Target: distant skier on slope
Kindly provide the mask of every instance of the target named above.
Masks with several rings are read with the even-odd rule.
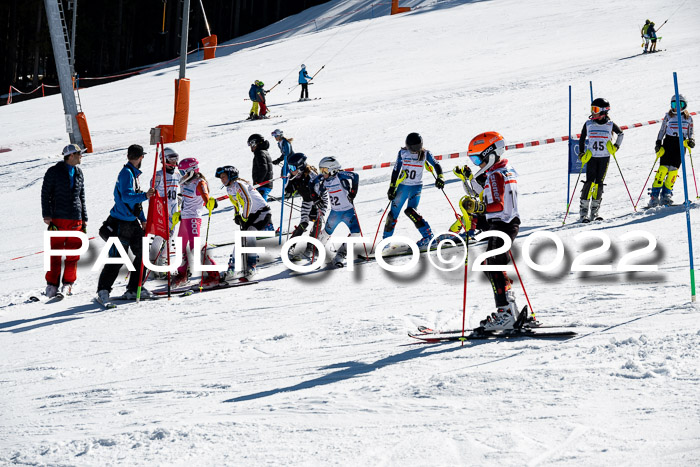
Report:
[[[404,204],[408,205],[404,212],[415,225],[422,237],[417,243],[418,248],[425,249],[433,237],[433,233],[428,223],[416,210],[420,201],[423,184],[422,180],[425,166],[429,165],[437,172],[435,185],[439,190],[445,186],[441,167],[434,158],[431,152],[423,147],[423,138],[417,133],[411,133],[406,137],[405,146],[400,149],[395,163],[387,196],[391,203],[391,208],[386,221],[382,238],[392,237],[401,210]],[[396,187],[397,180],[404,169],[407,174],[405,180]],[[387,244],[386,249],[391,245]]]
[[[301,93],[299,101],[309,100],[308,87],[309,81],[313,79],[307,72],[305,64],[302,64],[299,74],[298,82],[301,86]]]
[[[239,178],[239,172],[236,167],[228,165],[216,169],[215,176],[220,179],[222,183],[226,188],[228,196],[236,211],[235,223],[239,225],[241,231],[274,231],[270,207],[260,193],[246,180]],[[246,265],[243,269],[245,277],[249,279],[255,275],[258,258],[257,254],[246,254]],[[232,252],[226,278],[234,277],[235,273],[235,257]],[[256,237],[246,237],[243,241],[247,247],[256,247]]]
[[[291,174],[285,190],[287,196],[291,197],[297,194],[302,198],[300,223],[295,228],[291,236],[293,238],[302,235],[311,226],[310,236],[318,238],[322,231],[324,224],[324,214],[328,212],[329,195],[326,191],[314,201],[311,182],[318,174],[316,168],[307,164],[307,157],[302,153],[293,153],[288,160],[288,167]],[[314,255],[314,247],[309,243],[303,254],[295,254],[291,250],[289,254],[291,260],[299,261],[304,257],[311,260]]]
[[[354,172],[342,171],[339,162],[335,157],[330,156],[322,158],[319,164],[320,175],[316,176],[311,182],[312,196],[313,201],[318,201],[328,194],[331,210],[325,227],[318,238],[324,245],[340,222],[346,224],[350,231],[350,237],[360,236],[360,228],[353,202],[357,194],[359,185],[359,175]],[[337,267],[344,267],[347,253],[347,245],[343,243],[338,249],[332,262]]]
[[[596,97],[591,104],[591,114],[582,129],[579,144],[579,158],[586,166],[586,180],[583,184],[580,201],[580,222],[587,223],[593,220],[600,220],[598,214],[602,200],[604,181],[607,171],[611,154],[608,142],[612,142],[613,133],[618,134],[612,147],[614,152],[618,150],[624,138],[622,130],[607,117],[611,106],[606,99]]]
[[[488,230],[503,232],[514,241],[519,231],[520,223],[518,208],[517,172],[508,164],[508,159],[500,159],[505,151],[505,141],[499,133],[491,131],[475,136],[469,144],[468,155],[472,162],[480,168],[474,178],[484,180],[483,191],[477,196],[466,196],[459,202],[463,212],[470,214],[484,214],[488,224]],[[505,271],[486,271],[485,273],[492,285],[497,310],[479,323],[485,331],[509,330],[522,325],[527,316],[521,316],[515,300],[515,294],[511,289],[512,281]],[[485,262],[489,265],[505,265],[510,262],[508,252],[489,257]],[[503,240],[497,237],[489,237],[487,251],[498,249],[504,245]]]
[[[267,113],[266,100],[265,96],[267,92],[264,89],[264,83],[256,79],[249,90],[249,99],[253,102],[248,120],[253,120],[267,118]]]
[[[678,116],[676,106],[676,98],[674,94],[671,99],[671,108],[664,117],[655,146],[655,151],[658,156],[661,150],[660,165],[652,185],[649,207],[672,204],[672,190],[677,178],[678,170],[681,165],[681,150],[679,142]],[[695,148],[693,120],[687,108],[687,102],[684,96],[680,95],[682,130],[683,138],[689,148]]]

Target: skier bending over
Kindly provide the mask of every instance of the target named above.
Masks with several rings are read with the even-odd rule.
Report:
[[[340,222],[344,223],[349,227],[351,237],[361,236],[360,228],[353,202],[357,194],[359,183],[359,175],[353,172],[341,171],[341,166],[335,157],[330,156],[322,158],[319,164],[320,174],[311,181],[312,199],[317,202],[328,193],[331,211],[325,227],[318,238],[324,245]],[[337,267],[344,267],[347,250],[347,244],[343,244],[337,251],[332,263]]]
[[[660,166],[652,185],[649,207],[672,204],[672,190],[677,178],[678,170],[681,165],[681,151],[678,134],[679,130],[676,100],[675,95],[671,98],[671,107],[662,122],[655,146],[655,151],[660,160]],[[680,94],[681,120],[684,143],[690,148],[695,147],[693,120],[687,108],[687,100]]]
[[[587,223],[593,220],[601,220],[598,214],[602,200],[604,182],[610,159],[610,155],[614,155],[621,145],[624,136],[622,130],[607,117],[611,106],[605,98],[596,98],[591,104],[591,115],[582,128],[579,144],[579,158],[583,164],[586,164],[586,180],[583,184],[580,201],[580,222]],[[618,134],[613,145],[612,141],[613,133]]]

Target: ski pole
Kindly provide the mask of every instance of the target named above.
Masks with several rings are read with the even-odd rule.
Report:
[[[685,140],[683,144],[685,144],[684,145],[688,151],[689,157],[691,163],[691,167],[696,191],[696,198],[700,198],[700,196],[698,193],[697,183],[693,165],[691,148],[689,146],[687,140]]]
[[[571,204],[573,200],[573,198],[576,192],[576,188],[578,184],[582,172],[583,166],[585,164],[582,163],[574,188],[572,192],[572,194],[568,204],[567,203],[567,208],[564,219],[562,223],[562,225],[564,225],[570,209]]]
[[[388,209],[389,209],[393,200],[390,200],[385,209],[379,222],[377,229],[370,252],[373,253],[376,240],[384,218]],[[397,190],[399,185],[407,178],[407,171],[403,170],[400,175],[396,182],[394,190]]]
[[[210,223],[212,212],[214,205],[216,201],[215,199],[210,197],[208,201],[206,206],[208,210],[208,218],[205,239],[204,254],[203,252],[202,265],[206,260],[206,255],[208,243],[208,238]],[[200,286],[199,288],[200,294],[203,290],[203,285],[204,273],[203,271],[200,281]]]
[[[359,219],[359,217],[357,214],[356,208],[355,207],[353,202],[353,210],[355,214],[355,217],[357,221],[359,230],[360,230],[360,234],[363,238],[364,237],[361,227]],[[366,257],[366,261],[369,261],[369,255],[366,248],[366,244],[364,242],[363,245],[365,251]]]
[[[626,189],[632,205],[635,212],[636,212],[636,207],[632,198],[625,180],[615,154],[617,150],[614,146],[612,142],[608,140],[606,147],[608,151],[613,157],[615,161]]]
[[[287,240],[289,239],[289,235],[291,227],[291,220],[294,209],[294,197],[292,197],[290,210],[288,222],[287,236]]]
[[[456,210],[450,200],[446,193],[444,192],[444,188],[440,188],[440,189],[450,205],[456,217],[460,222],[460,223],[464,229],[465,233],[468,231],[461,216],[456,212]],[[437,176],[433,173],[433,169],[426,161],[425,165],[426,169],[432,174],[435,180],[437,180]]]
[[[465,241],[466,247],[465,268],[464,273],[463,296],[463,309],[462,332],[462,347],[466,339],[464,339],[465,333],[466,311],[467,286],[468,280],[468,262],[469,258],[468,245],[468,241],[469,240]]]
[[[509,254],[513,263],[515,270],[519,280],[531,313],[533,317],[534,319],[535,317],[535,313],[530,301],[523,282],[519,273],[516,262],[515,261],[513,256],[512,251],[509,250]]]
[[[637,206],[646,187],[646,186],[655,167],[656,163],[660,157],[664,154],[665,151],[662,147],[656,154],[656,158],[649,174],[641,191],[635,206]]]

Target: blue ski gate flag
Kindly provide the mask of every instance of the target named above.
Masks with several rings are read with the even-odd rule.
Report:
[[[577,175],[582,169],[582,164],[578,157],[579,153],[579,140],[571,139],[569,145],[569,174],[573,174]]]

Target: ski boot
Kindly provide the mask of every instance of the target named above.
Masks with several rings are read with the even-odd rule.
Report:
[[[47,285],[45,291],[45,296],[50,299],[56,296],[58,292],[58,288],[56,285],[48,284]]]
[[[61,293],[64,295],[73,295],[73,291],[75,290],[75,284],[73,283],[64,283],[61,289]]]
[[[590,200],[586,199],[581,199],[580,202],[580,222],[583,223],[588,223],[592,220],[589,216],[589,212]]]
[[[673,204],[672,195],[672,190],[669,189],[665,187],[663,187],[661,191],[660,204],[661,205],[665,206],[669,206]]]
[[[597,221],[602,220],[602,217],[598,216],[598,211],[599,211],[602,200],[600,199],[593,199],[592,201],[591,199],[590,219],[593,220]]]

